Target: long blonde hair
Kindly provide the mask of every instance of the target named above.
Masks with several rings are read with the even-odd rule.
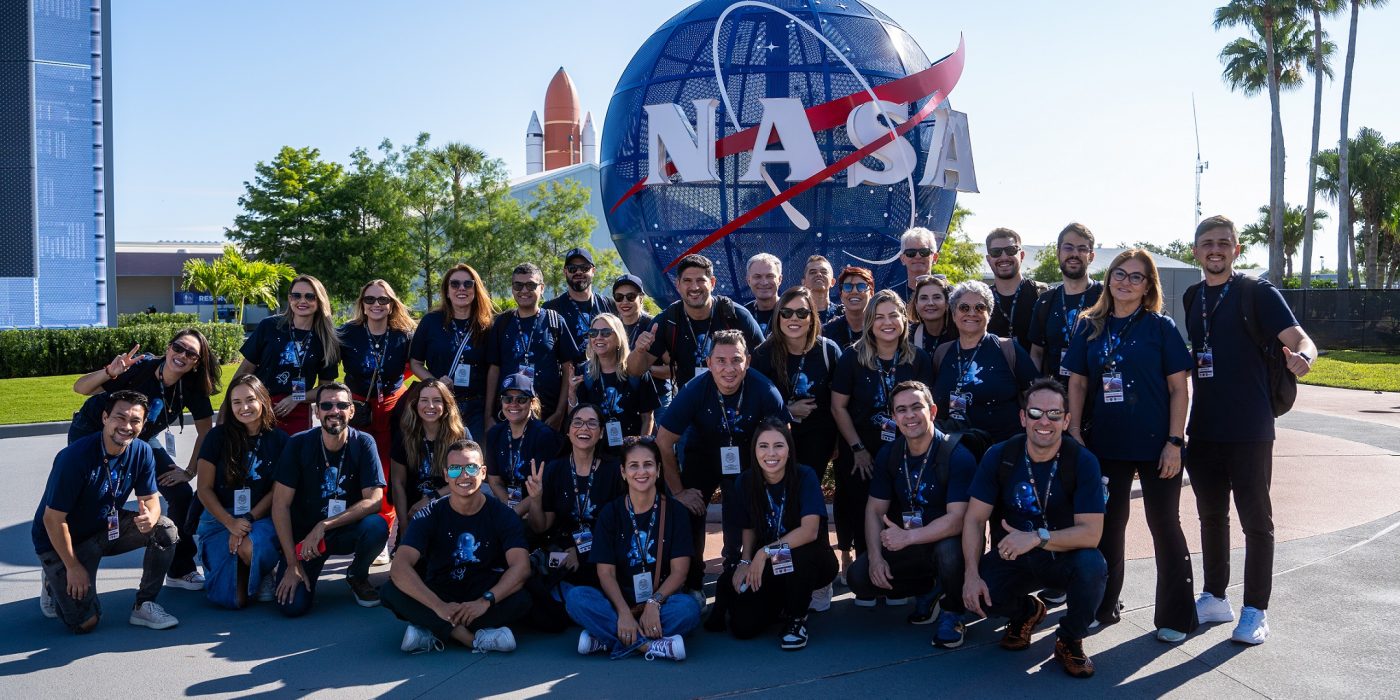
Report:
[[[616,352],[616,367],[615,372],[618,379],[624,383],[628,379],[625,367],[630,351],[630,347],[625,326],[619,317],[611,313],[603,313],[593,319],[593,323],[604,321],[613,332],[613,336],[617,339],[618,345]],[[587,374],[589,380],[596,382],[600,380],[602,371],[598,360],[598,356],[592,342],[586,340],[586,357],[589,366]]]
[[[1104,276],[1105,288],[1097,301],[1079,316],[1077,323],[1088,322],[1092,327],[1087,339],[1093,340],[1103,333],[1106,320],[1112,313],[1114,302],[1109,286],[1114,271],[1121,267],[1126,261],[1135,259],[1143,264],[1147,278],[1147,287],[1141,305],[1144,310],[1154,313],[1160,313],[1163,305],[1159,272],[1152,255],[1144,249],[1136,248],[1124,251],[1116,256],[1107,269]]]
[[[855,344],[858,363],[871,370],[878,370],[878,355],[875,341],[872,336],[874,321],[879,305],[887,302],[895,305],[900,321],[901,330],[895,357],[897,364],[912,364],[915,356],[908,326],[903,320],[908,317],[905,304],[894,290],[880,290],[871,298],[866,307],[861,336]]]
[[[294,289],[297,284],[303,282],[311,286],[317,301],[317,308],[313,316],[313,331],[322,344],[324,355],[323,361],[327,367],[338,365],[340,358],[340,345],[333,319],[333,312],[328,294],[324,286],[316,277],[303,274],[294,278],[288,290]],[[292,324],[292,313],[290,306],[280,315],[279,327],[290,328]]]
[[[363,286],[355,303],[355,311],[350,323],[361,325],[366,325],[367,319],[363,298],[366,290],[370,287],[377,285],[383,288],[387,297],[391,299],[390,312],[387,322],[388,328],[405,333],[412,333],[416,327],[416,323],[407,312],[405,307],[393,288],[388,282],[382,279],[372,279]]]
[[[434,442],[442,446],[451,445],[466,437],[466,430],[451,390],[437,378],[413,383],[405,394],[401,402],[404,407],[399,423],[400,434],[408,465],[415,470],[422,460],[423,442],[426,436],[423,423],[417,412],[417,402],[425,389],[436,389],[442,398],[444,404],[437,437]],[[433,474],[440,476],[444,473],[448,449],[437,449],[433,455]]]

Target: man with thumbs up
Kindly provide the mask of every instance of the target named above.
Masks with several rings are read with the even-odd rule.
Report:
[[[969,486],[977,465],[973,453],[933,427],[937,409],[927,385],[917,381],[904,381],[894,386],[891,395],[892,414],[900,433],[896,440],[882,447],[876,458],[866,510],[866,552],[855,560],[846,578],[861,607],[874,606],[877,596],[885,596],[888,601],[928,594],[940,583],[942,590],[941,611],[936,615],[910,615],[911,624],[937,623],[933,646],[952,649],[962,645],[964,606],[961,599],[964,566],[961,538]]]

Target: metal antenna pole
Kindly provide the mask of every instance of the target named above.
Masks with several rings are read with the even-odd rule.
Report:
[[[1196,149],[1195,178],[1195,205],[1194,209],[1195,223],[1199,224],[1202,215],[1201,198],[1201,184],[1202,174],[1208,167],[1208,162],[1202,161],[1200,148],[1199,127],[1196,112],[1196,107],[1193,92],[1192,97],[1193,127],[1195,131]]]

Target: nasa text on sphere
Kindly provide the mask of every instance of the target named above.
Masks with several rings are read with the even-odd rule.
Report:
[[[754,253],[769,252],[782,259],[787,285],[798,282],[808,256],[823,254],[837,271],[849,263],[873,268],[879,286],[894,286],[905,274],[897,259],[900,233],[918,225],[942,234],[951,220],[957,191],[977,191],[966,116],[952,110],[948,97],[963,71],[963,46],[934,63],[899,25],[869,4],[855,0],[804,4],[790,10],[754,0],[702,0],[670,19],[643,43],[619,81],[608,108],[600,156],[603,197],[614,242],[629,270],[643,278],[648,290],[665,301],[676,298],[666,272],[686,252],[700,252],[715,262],[720,293],[746,299],[745,264]]]

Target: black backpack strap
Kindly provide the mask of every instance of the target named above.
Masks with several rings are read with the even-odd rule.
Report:
[[[1241,313],[1243,325],[1250,337],[1252,342],[1262,354],[1267,354],[1271,343],[1263,337],[1263,333],[1259,323],[1257,305],[1257,289],[1261,283],[1257,280],[1246,276],[1241,276],[1240,280],[1241,304]]]
[[[945,435],[939,445],[935,460],[935,475],[939,483],[946,486],[949,482],[951,469],[950,464],[952,455],[963,436],[963,432],[955,432]]]
[[[1077,484],[1077,466],[1079,454],[1082,448],[1074,439],[1062,439],[1062,445],[1060,455],[1059,473],[1066,497],[1072,505]]]
[[[954,341],[941,343],[936,347],[931,359],[933,372],[935,376],[939,374],[941,364],[951,349],[958,341],[955,339]]]
[[[1014,378],[1016,373],[1017,363],[1016,342],[1009,338],[996,337],[996,341],[1011,372]]]
[[[1026,437],[1023,433],[1012,437],[1002,444],[1001,462],[998,467],[998,488],[1010,481],[1012,471],[1018,466],[1024,457]]]

